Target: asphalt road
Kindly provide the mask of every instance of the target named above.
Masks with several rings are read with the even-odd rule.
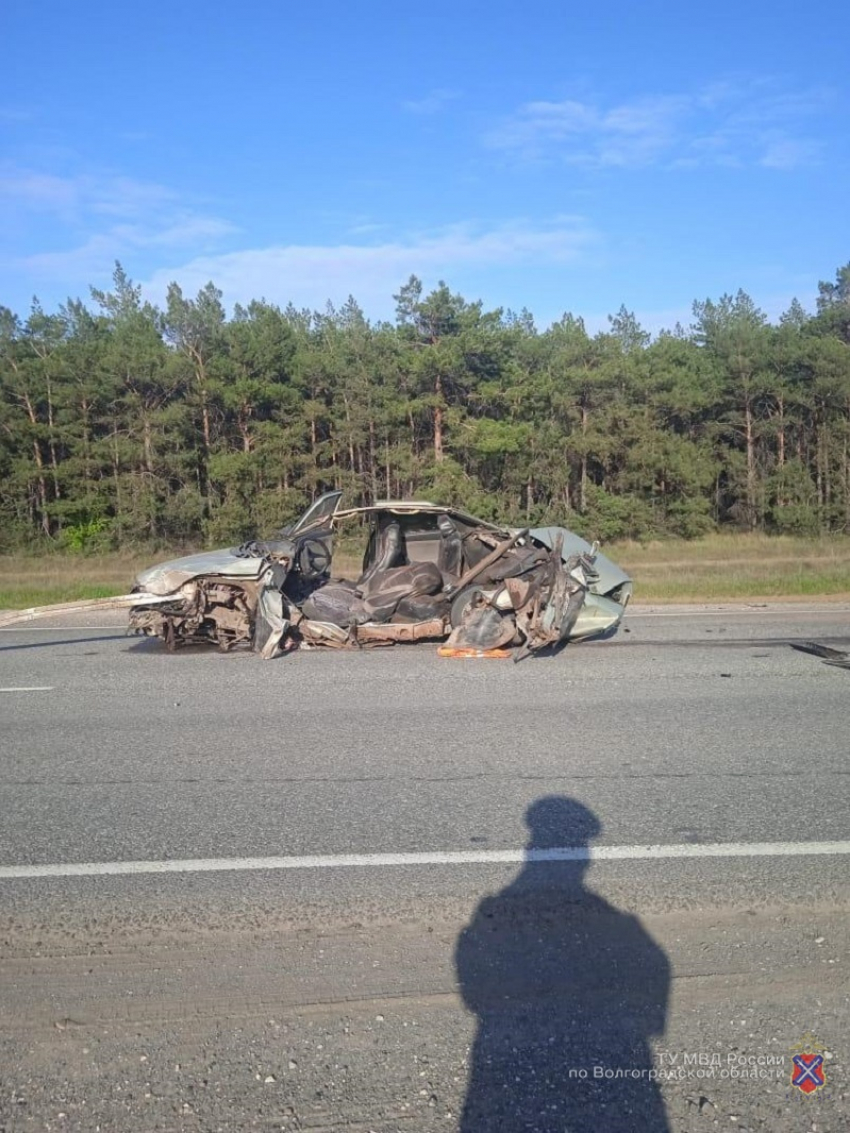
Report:
[[[633,610],[617,638],[522,662],[440,660],[431,646],[296,654],[270,663],[195,649],[167,656],[156,643],[125,637],[115,613],[0,631],[0,1130],[456,1130],[818,1130],[847,1130],[848,940],[850,817],[847,710],[850,673],[790,649],[789,642],[814,640],[850,651],[850,607],[828,605]],[[795,1043],[808,1059],[822,1057],[827,1083],[808,1098],[790,1083]],[[68,864],[100,863],[101,875],[63,876]],[[572,861],[550,861],[552,847],[579,847]],[[185,863],[174,873],[152,872],[164,861]],[[545,861],[521,862],[530,844]],[[656,844],[673,856],[647,857]]]

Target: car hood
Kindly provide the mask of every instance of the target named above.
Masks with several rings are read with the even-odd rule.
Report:
[[[181,586],[197,577],[209,575],[248,579],[257,579],[268,565],[265,559],[258,557],[243,557],[236,554],[234,549],[221,549],[197,554],[155,565],[137,575],[135,582],[137,588],[156,595],[166,595],[178,590]]]
[[[562,527],[544,527],[530,530],[529,535],[551,549],[559,536],[563,536],[562,556],[565,561],[573,554],[591,554],[592,548],[588,542],[576,534]],[[603,595],[607,594],[626,583],[632,583],[632,578],[603,554],[598,551],[593,562],[599,578],[593,581],[589,588],[592,593]]]

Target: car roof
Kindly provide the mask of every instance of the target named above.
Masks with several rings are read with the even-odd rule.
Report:
[[[459,509],[426,501],[416,500],[381,500],[369,505],[345,509],[338,509],[334,516],[334,520],[360,515],[386,513],[402,515],[429,514],[443,514],[472,526],[481,527],[500,532],[506,530],[496,524],[474,517]]]

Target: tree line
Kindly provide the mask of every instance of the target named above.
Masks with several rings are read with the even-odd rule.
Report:
[[[398,290],[395,322],[370,322],[352,297],[343,307],[314,312],[255,301],[228,316],[212,283],[190,298],[172,283],[163,310],[147,302],[119,264],[110,291],[92,289],[90,302],[69,301],[51,314],[35,302],[26,319],[0,306],[0,551],[47,545],[81,549],[214,544],[272,532],[322,491],[342,487],[351,505],[387,498],[429,498],[512,523],[560,522],[591,537],[697,536],[719,526],[797,533],[850,532],[850,263],[820,287],[814,316],[795,301],[774,325],[744,292],[693,303],[693,324],[651,337],[625,307],[609,319],[608,330],[590,336],[581,317],[569,314],[541,332],[528,312],[487,311],[441,284],[427,295],[416,276]]]

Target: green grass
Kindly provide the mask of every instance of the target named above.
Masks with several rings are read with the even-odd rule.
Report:
[[[606,554],[635,578],[635,602],[668,602],[845,597],[850,598],[850,537],[838,536],[827,539],[809,539],[786,536],[719,534],[686,543],[682,540],[613,543],[603,547]],[[89,598],[106,597],[128,592],[135,574],[146,566],[187,552],[144,552],[90,556],[68,555],[31,556],[20,555],[0,556],[0,609],[13,609]],[[334,561],[334,576],[355,577],[360,573],[362,554],[344,541]]]
[[[99,556],[55,555],[36,557],[21,555],[0,556],[0,609],[16,609],[61,602],[112,596],[128,592],[137,572],[156,560],[156,556],[116,553]],[[159,558],[169,558],[166,553]]]
[[[631,542],[613,543],[604,548],[606,554],[631,574],[635,581],[635,601],[665,602],[734,599],[850,596],[850,537],[811,538],[723,533],[688,542],[679,540],[659,541],[642,544]]]

